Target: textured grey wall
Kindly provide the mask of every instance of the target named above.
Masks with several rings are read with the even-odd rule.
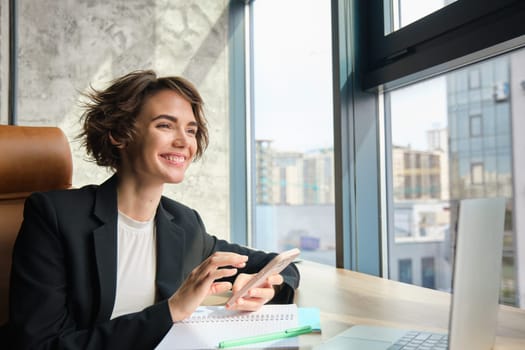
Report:
[[[109,176],[108,172],[87,161],[84,150],[75,138],[79,131],[79,117],[81,112],[78,106],[79,92],[85,90],[91,84],[95,87],[101,87],[114,78],[135,69],[154,69],[161,75],[182,75],[196,84],[205,99],[211,139],[209,148],[202,159],[192,165],[183,184],[166,186],[165,194],[198,210],[203,217],[209,232],[225,238],[229,236],[229,178],[228,71],[228,0],[128,0],[124,1],[88,0],[18,0],[18,119],[20,125],[56,125],[62,128],[70,138],[74,159],[74,185],[78,187],[90,183],[99,183]]]
[[[8,124],[8,89],[7,85],[8,80],[9,56],[9,16],[7,4],[8,0],[0,0],[0,124]]]

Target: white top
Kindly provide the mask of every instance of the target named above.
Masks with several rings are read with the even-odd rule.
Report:
[[[156,273],[156,236],[154,218],[146,222],[137,221],[119,212],[118,215],[118,250],[116,294],[114,308],[111,317],[112,319],[121,315],[140,311],[146,307],[154,304],[156,293],[155,281]]]

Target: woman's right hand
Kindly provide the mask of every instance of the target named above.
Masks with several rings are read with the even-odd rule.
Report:
[[[168,300],[172,321],[175,322],[189,317],[208,295],[220,293],[231,290],[232,286],[231,282],[215,282],[216,280],[228,277],[233,276],[237,273],[237,269],[246,266],[247,256],[229,252],[215,252],[192,271],[182,285]]]

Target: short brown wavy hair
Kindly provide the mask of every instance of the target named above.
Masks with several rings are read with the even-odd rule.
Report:
[[[111,137],[120,144],[127,145],[133,142],[136,133],[135,122],[147,98],[162,90],[174,90],[190,103],[198,126],[196,137],[197,145],[195,159],[200,158],[207,147],[209,142],[208,135],[207,123],[203,110],[203,101],[199,93],[193,84],[184,78],[175,76],[167,77],[158,77],[153,70],[134,71],[112,81],[109,87],[103,90],[97,90],[91,87],[89,91],[83,94],[88,100],[83,103],[84,111],[81,117],[83,129],[79,136],[89,156],[99,165],[118,170],[121,161],[119,150],[111,141]]]

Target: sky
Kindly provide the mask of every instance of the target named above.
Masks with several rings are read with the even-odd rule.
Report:
[[[444,7],[445,1],[443,0],[400,0],[401,16],[401,25],[404,26],[414,22],[419,19]],[[453,2],[458,0],[449,0],[449,2]]]
[[[330,14],[330,1],[306,0],[258,0],[253,2],[254,12],[254,126],[256,139],[273,140],[272,148],[282,151],[306,151],[333,146],[333,125]],[[408,145],[417,149],[426,149],[426,131],[432,128],[446,126],[446,83],[444,78],[437,78],[397,90],[392,93],[392,142],[397,145]],[[401,0],[403,24],[407,24],[443,6],[443,0]]]
[[[274,149],[292,151],[304,151],[333,146],[333,131],[330,14],[330,6],[325,5],[329,2],[310,0],[258,0],[254,3],[254,39],[255,129],[256,139],[272,139]]]
[[[414,149],[423,150],[428,150],[427,146],[426,131],[438,128],[442,128],[447,127],[446,77],[442,76],[392,91],[391,94],[391,115],[392,143],[397,146],[409,146]]]

